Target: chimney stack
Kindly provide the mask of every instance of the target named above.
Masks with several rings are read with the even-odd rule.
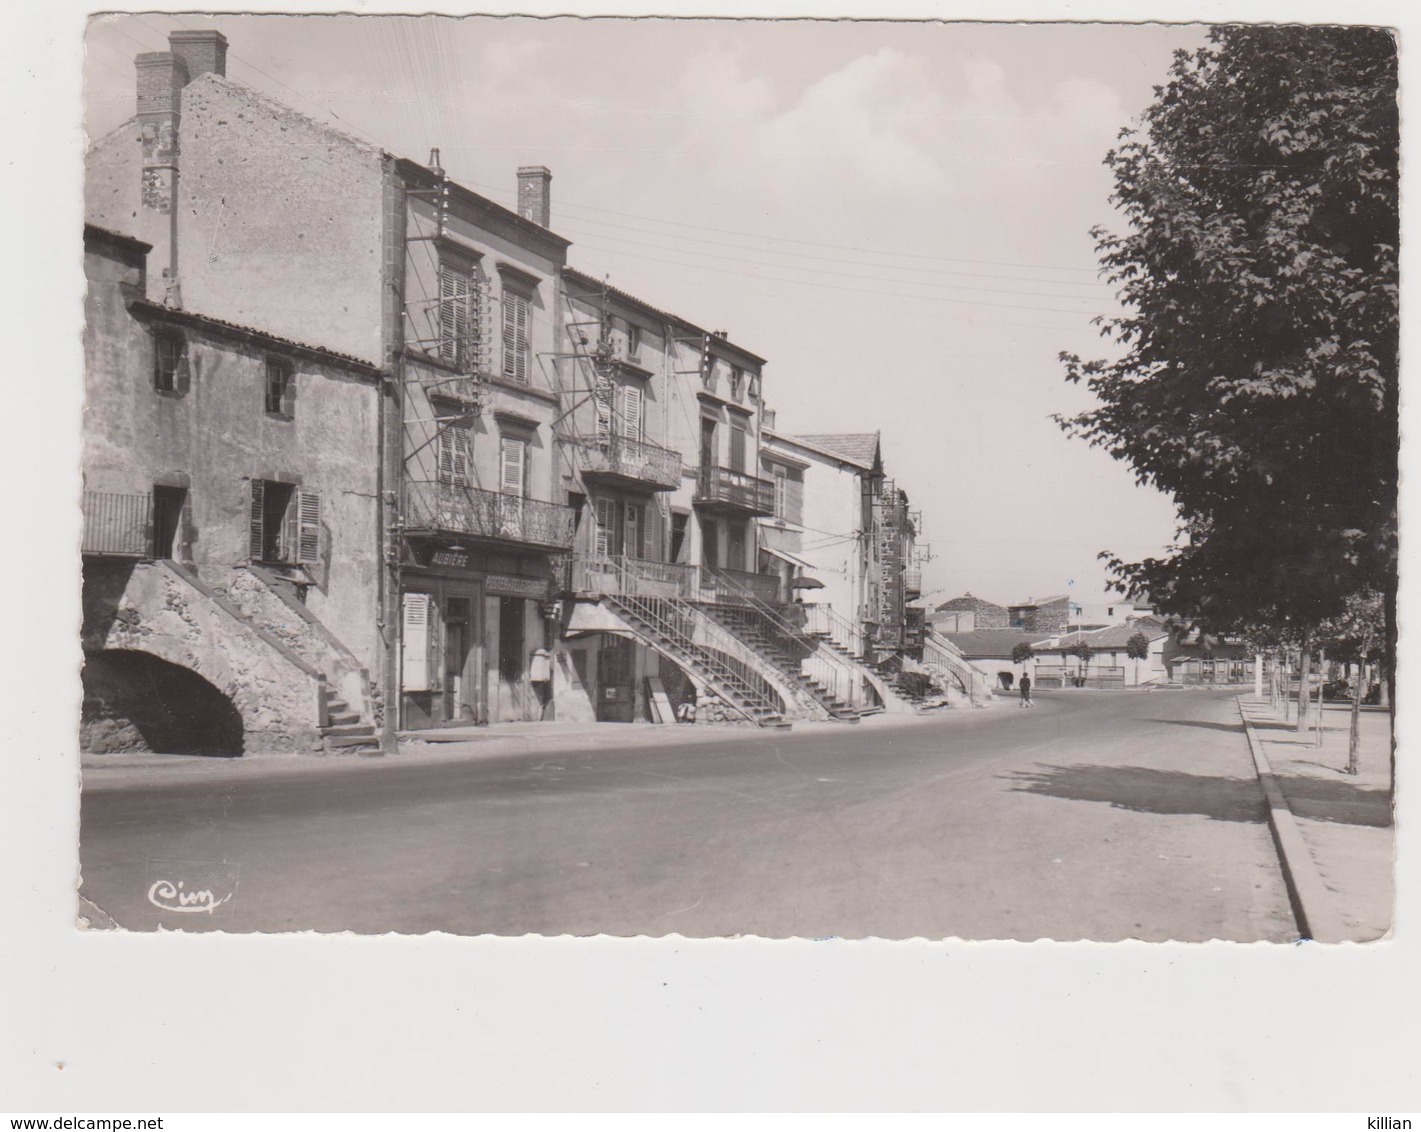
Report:
[[[186,68],[188,82],[192,81],[209,72],[225,78],[225,65],[228,42],[220,32],[209,30],[172,31],[168,38],[171,53],[179,59]]]
[[[175,200],[178,159],[178,132],[181,91],[189,79],[183,60],[170,52],[140,53],[135,60],[137,75],[137,114],[142,146],[142,202],[145,209],[164,214],[172,214]]]
[[[518,209],[519,215],[545,228],[550,227],[550,185],[552,177],[550,170],[543,166],[528,166],[518,168]]]

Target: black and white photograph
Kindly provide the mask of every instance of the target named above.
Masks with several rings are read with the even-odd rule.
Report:
[[[135,13],[93,17],[86,39],[81,913],[90,925],[138,930],[1105,941],[1372,941],[1391,928],[1398,369],[1397,40],[1383,27],[836,23]]]
[[[102,10],[67,1],[6,19],[11,377],[6,454],[13,511],[0,908],[6,907],[0,1104],[29,1114],[590,1112],[1335,1113],[1344,1132],[1414,1105],[1415,871],[1407,837],[1411,648],[1405,445],[1402,135],[1414,21],[1392,3],[988,8],[731,2],[690,10],[533,3],[504,11],[279,1],[245,11]]]

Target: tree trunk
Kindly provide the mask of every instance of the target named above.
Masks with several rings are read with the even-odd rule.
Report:
[[[1324,736],[1323,697],[1323,686],[1326,680],[1327,670],[1324,650],[1319,649],[1318,656],[1318,675],[1316,701],[1315,709],[1316,713],[1315,724],[1315,746],[1322,747]]]
[[[1346,774],[1356,776],[1359,772],[1359,754],[1360,742],[1359,723],[1361,702],[1364,694],[1365,676],[1364,666],[1359,664],[1357,675],[1353,688],[1350,718],[1348,759],[1345,770]],[[1368,649],[1364,647],[1363,653],[1364,657]]]
[[[1304,644],[1299,656],[1299,683],[1297,695],[1297,717],[1295,725],[1295,732],[1301,734],[1306,730],[1308,722],[1308,686],[1311,667],[1311,643],[1309,638]]]

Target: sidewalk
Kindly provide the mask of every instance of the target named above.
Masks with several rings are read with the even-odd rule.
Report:
[[[1346,775],[1350,721],[1350,704],[1324,704],[1323,746],[1318,747],[1313,729],[1298,734],[1292,721],[1285,722],[1279,709],[1247,695],[1238,700],[1246,724],[1284,800],[1307,860],[1283,862],[1304,878],[1300,889],[1310,918],[1333,923],[1340,938],[1362,942],[1378,939],[1389,931],[1392,925],[1394,834],[1390,780],[1390,719],[1385,709],[1363,707],[1360,716],[1360,772],[1355,776]],[[1309,873],[1321,882],[1308,897],[1306,881]]]
[[[851,725],[832,721],[795,721],[790,732],[770,731],[751,725],[703,723],[693,724],[610,723],[553,721],[509,723],[403,732],[398,735],[398,753],[388,756],[369,750],[324,754],[252,752],[230,758],[148,753],[81,754],[80,764],[85,786],[104,786],[182,777],[327,772],[347,767],[468,760],[544,752],[619,750],[654,746],[677,747],[815,734],[868,734],[896,728],[976,718],[981,714],[961,710],[912,715],[873,715]]]

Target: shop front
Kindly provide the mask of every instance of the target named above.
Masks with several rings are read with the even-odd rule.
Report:
[[[538,720],[548,715],[546,689],[538,680],[537,654],[549,646],[545,616],[551,589],[549,565],[546,555],[503,555],[432,542],[410,544],[402,572],[402,603],[400,727],[405,730]]]

